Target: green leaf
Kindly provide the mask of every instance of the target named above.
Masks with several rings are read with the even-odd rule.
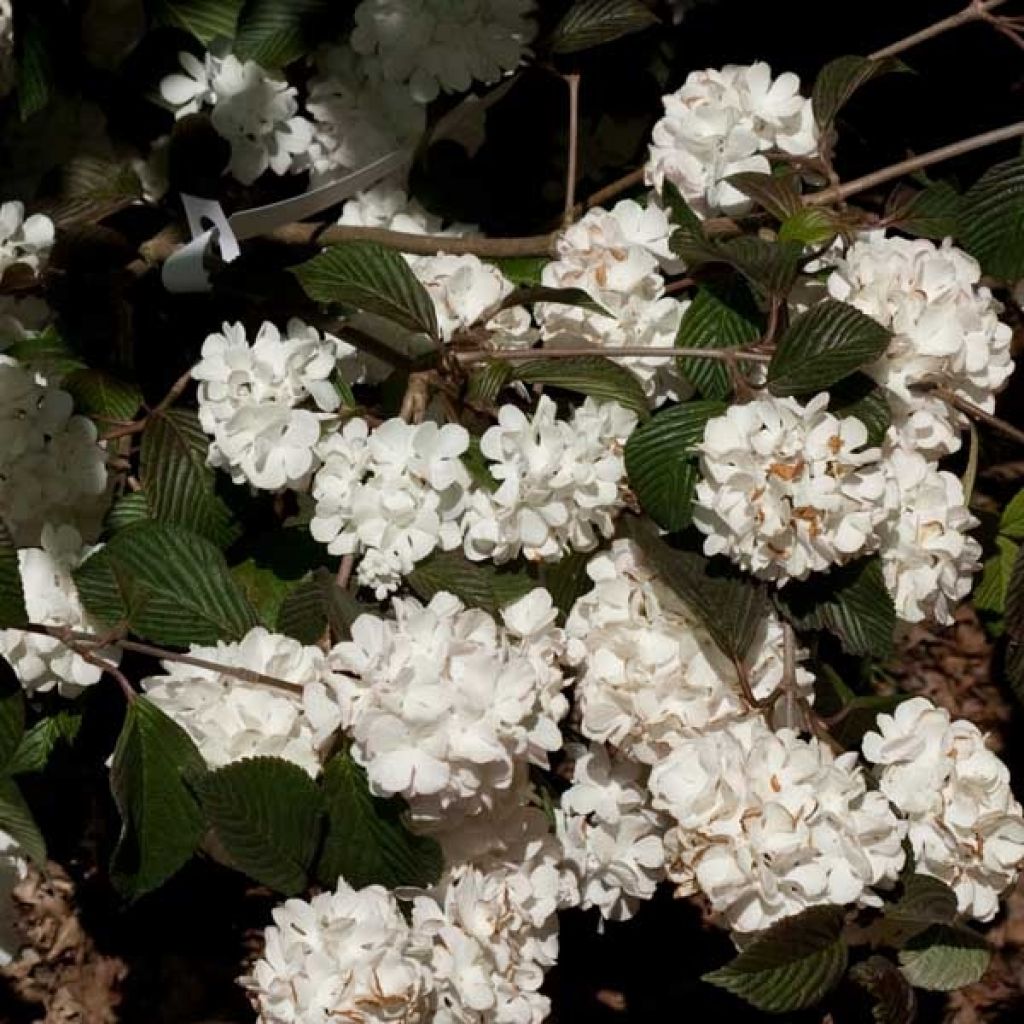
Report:
[[[990,631],[999,636],[1003,630],[1001,621],[1005,613],[1008,588],[1014,564],[1017,558],[1019,545],[1005,536],[1000,535],[995,538],[996,551],[984,564],[982,574],[975,588],[972,599],[975,607],[983,616]]]
[[[466,395],[469,402],[480,405],[489,405],[494,404],[499,394],[515,377],[515,371],[511,363],[495,360],[485,364],[483,368],[473,373],[469,378]]]
[[[461,457],[462,462],[476,486],[491,493],[497,490],[500,485],[498,480],[493,476],[488,462],[481,451],[479,437],[471,436],[468,449]]]
[[[42,10],[28,13],[15,39],[16,53],[16,80],[18,103],[21,120],[25,121],[46,107],[51,100],[51,81],[54,75],[51,32],[47,26]]]
[[[362,604],[347,591],[339,587],[333,574],[325,569],[318,569],[306,580],[294,587],[282,602],[277,618],[277,630],[307,645],[315,645],[328,627],[337,641],[350,639],[352,624],[360,615],[373,612],[372,608]]]
[[[659,24],[657,17],[639,0],[577,0],[554,30],[550,42],[550,51],[556,54],[574,53],[607,43]]]
[[[748,289],[740,280],[726,283],[709,283],[700,286],[693,300],[684,313],[675,342],[678,348],[739,348],[755,342],[761,333],[759,312]],[[726,365],[720,360],[680,356],[678,363],[679,372],[696,387],[705,398],[723,399],[731,392],[732,387]]]
[[[0,518],[0,628],[8,628],[20,626],[29,622],[25,604],[17,550],[12,537],[4,522]]]
[[[606,317],[615,316],[590,296],[584,289],[572,287],[562,288],[547,287],[542,285],[533,285],[518,288],[512,292],[502,301],[500,309],[505,309],[542,303],[549,303],[567,305],[582,308]]]
[[[18,340],[6,349],[4,354],[13,358],[33,371],[43,374],[52,383],[57,383],[67,375],[78,369],[82,369],[86,366],[67,344],[54,327],[50,326],[40,333]]]
[[[721,560],[713,561],[696,552],[673,548],[661,538],[650,519],[629,516],[622,520],[622,532],[638,544],[654,569],[660,574],[664,581],[704,623],[718,647],[732,660],[743,661],[770,610],[770,603],[763,588],[747,576],[732,573],[732,568]]]
[[[91,555],[74,573],[80,596],[89,614],[110,628],[127,622],[133,631],[155,642],[184,647],[194,644],[211,644],[219,640],[237,640],[258,623],[258,617],[232,576],[219,549],[206,539],[174,525],[143,521],[117,532],[102,549]]]
[[[39,867],[44,867],[47,859],[45,841],[19,788],[11,778],[3,777],[0,781],[0,829],[14,839],[28,857]]]
[[[190,33],[206,46],[217,37],[229,39],[234,38],[238,16],[243,0],[157,0],[152,6],[151,17],[155,26],[172,26]]]
[[[848,55],[837,58],[830,62],[820,71],[812,91],[812,102],[815,118],[822,128],[830,128],[838,113],[858,89],[873,79],[886,74],[911,71],[903,62],[891,57],[876,60],[854,55]]]
[[[891,714],[904,700],[911,699],[909,694],[878,695],[874,694],[856,695],[845,683],[837,671],[828,663],[818,662],[815,672],[815,708],[822,716],[831,717],[842,711],[842,716],[829,728],[833,736],[845,749],[859,748],[865,733],[876,728],[878,714]]]
[[[587,567],[595,552],[570,551],[555,563],[542,563],[539,568],[540,582],[551,594],[554,603],[563,618],[567,617],[576,601],[594,586],[587,573]]]
[[[814,1005],[838,983],[846,969],[848,954],[841,937],[844,918],[842,908],[824,906],[812,908],[782,921],[759,936],[730,964],[704,976],[704,980],[728,991],[764,1012],[781,1013],[798,1010]]]
[[[929,929],[913,939],[899,953],[901,969],[908,981],[917,988],[936,991],[953,991],[975,983],[983,976],[991,960],[991,951],[985,940],[978,934],[964,927],[938,925]]]
[[[249,602],[256,611],[261,622],[269,628],[273,628],[278,619],[282,605],[292,590],[299,586],[295,582],[279,578],[271,569],[261,566],[252,558],[230,568],[231,575],[241,588]]]
[[[908,234],[940,240],[957,234],[963,199],[959,192],[948,182],[936,181],[914,194],[894,215],[893,226]]]
[[[943,925],[951,923],[957,915],[957,896],[949,887],[939,880],[927,875],[913,874],[904,880],[900,897],[896,902],[885,905],[884,913],[877,926],[877,934],[882,943],[897,948],[904,945],[907,941],[935,925]]]
[[[481,608],[496,615],[502,607],[519,599],[536,588],[537,583],[523,568],[512,563],[498,567],[491,562],[471,562],[459,551],[442,552],[436,551],[419,563],[406,578],[406,582],[422,600],[428,601],[438,592],[452,593],[470,607]]]
[[[722,402],[696,401],[679,405],[658,414],[634,431],[626,443],[625,464],[629,482],[644,510],[662,527],[670,531],[682,530],[691,522],[694,494],[699,474],[693,446],[701,440],[708,420],[723,413],[726,407]]]
[[[289,896],[299,894],[307,886],[307,874],[318,846],[322,808],[321,795],[315,783],[303,769],[288,761],[273,757],[244,758],[201,776],[193,784],[204,814],[232,865],[258,882]]]
[[[883,956],[875,955],[852,967],[849,974],[850,979],[863,988],[873,997],[872,1017],[877,1024],[913,1024],[917,1017],[917,1000],[914,990],[894,963]]]
[[[985,273],[1006,281],[1015,281],[1024,276],[1024,155],[995,165],[965,194],[960,208],[956,236],[961,245],[980,262]]]
[[[1019,541],[1024,539],[1024,490],[1021,490],[1012,498],[1003,511],[999,523],[999,533],[1006,537]]]
[[[122,819],[122,831],[111,863],[112,879],[119,890],[130,898],[136,898],[158,887],[185,864],[197,847],[203,831],[203,821],[198,805],[186,786],[183,775],[205,771],[203,759],[187,733],[146,698],[139,696],[129,704],[122,729],[113,754],[110,776],[112,792]]]
[[[233,50],[241,59],[252,59],[265,68],[281,68],[316,48],[323,40],[324,24],[333,7],[330,0],[247,0],[238,19],[238,29]]]
[[[327,831],[317,866],[317,875],[323,885],[333,888],[341,876],[354,888],[380,883],[390,889],[400,886],[430,886],[439,877],[443,864],[440,848],[432,838],[412,835],[402,823],[403,803],[395,798],[387,800],[374,797],[370,792],[365,773],[354,761],[348,751],[342,751],[328,762],[324,770],[323,788],[328,820]]]
[[[317,302],[345,304],[383,317],[411,330],[424,332],[435,339],[439,338],[439,330],[432,300],[399,253],[374,243],[357,241],[328,247],[325,251],[293,270],[307,294]]]
[[[25,703],[23,690],[15,674],[6,661],[0,657],[0,772],[10,774],[10,764],[16,753],[25,732]]]
[[[17,749],[7,767],[7,773],[13,775],[40,771],[44,770],[54,749],[61,743],[69,745],[73,744],[81,728],[82,720],[80,712],[72,710],[62,710],[39,721],[23,735]]]
[[[134,523],[151,518],[147,498],[144,492],[140,490],[126,492],[116,499],[108,510],[104,522],[105,531],[109,534],[115,533]]]
[[[1010,573],[1005,596],[1005,629],[1008,639],[1005,655],[1005,667],[1007,678],[1018,699],[1024,704],[1024,545],[1017,550]]]
[[[804,255],[804,245],[791,241],[772,241],[751,235],[716,241],[698,236],[693,228],[680,228],[671,238],[670,245],[674,252],[684,259],[691,270],[709,264],[726,264],[740,272],[765,296],[782,299],[790,292],[797,278]]]
[[[795,320],[780,340],[768,369],[767,381],[770,392],[780,396],[800,395],[826,389],[860,368],[878,359],[888,347],[891,335],[886,329],[851,305],[830,298],[815,305]]]
[[[818,207],[806,207],[788,216],[781,225],[778,234],[779,241],[797,243],[804,246],[820,246],[832,240],[840,232],[840,225],[837,218],[831,211]]]
[[[731,175],[723,180],[748,197],[781,222],[802,210],[803,206],[799,188],[799,178],[793,173],[776,175],[759,172],[743,172]]]
[[[799,629],[827,630],[837,635],[844,649],[851,654],[885,658],[892,650],[896,619],[894,605],[886,587],[879,558],[872,556],[843,567],[834,568],[821,579],[789,584],[777,593],[776,600],[782,612]]]
[[[89,368],[74,371],[64,378],[61,387],[73,396],[76,412],[103,421],[130,422],[142,404],[142,395],[136,385],[120,379],[104,371]]]
[[[201,535],[220,547],[226,547],[237,535],[229,509],[215,493],[216,477],[207,463],[209,441],[194,412],[183,409],[167,409],[149,418],[142,436],[140,459],[141,482],[152,518],[158,521],[183,527]]]
[[[96,223],[142,198],[142,188],[138,175],[128,162],[119,163],[88,155],[81,154],[73,157],[63,169],[61,183],[61,199],[49,214],[58,226],[70,226],[86,220]]]
[[[866,447],[881,446],[892,419],[892,413],[883,389],[865,374],[857,372],[849,376],[830,389],[829,411],[841,418],[852,417],[862,420],[868,432]]]
[[[599,400],[612,400],[637,413],[642,420],[649,415],[648,402],[639,379],[628,369],[601,356],[582,356],[559,359],[542,359],[526,361],[513,368],[513,377],[526,383],[548,385],[583,394]]]
[[[551,261],[545,257],[511,257],[496,259],[491,262],[500,269],[504,276],[517,287],[530,286],[540,284],[544,267]]]

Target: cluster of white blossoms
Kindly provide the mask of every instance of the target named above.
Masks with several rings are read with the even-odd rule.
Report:
[[[70,394],[49,384],[9,357],[0,356],[0,516],[19,545],[38,544],[43,526],[48,522],[74,524],[84,536],[95,536],[107,487],[106,451],[100,442],[94,421],[73,413],[74,404]]]
[[[365,56],[370,73],[386,82],[404,84],[418,103],[430,103],[442,92],[464,92],[476,81],[489,85],[520,65],[537,27],[530,18],[535,0],[362,0],[355,12],[355,25],[350,42],[355,51]]]
[[[756,932],[813,905],[881,905],[876,889],[892,888],[903,866],[906,824],[897,818],[884,795],[868,788],[854,752],[836,756],[816,739],[805,740],[789,729],[772,732],[760,717],[751,717],[740,723],[688,739],[652,769],[649,783],[655,807],[667,812],[675,825],[665,834],[667,873],[683,893],[701,891],[736,933]]]
[[[199,419],[203,428],[211,437],[209,464],[228,470],[234,480],[268,490],[305,486],[319,462],[316,452],[325,422],[334,421],[342,400],[334,375],[349,383],[359,378],[362,366],[354,348],[334,336],[320,333],[300,320],[291,319],[283,334],[273,323],[264,322],[251,345],[242,324],[223,324],[222,332],[209,335],[203,345],[201,361],[193,368],[192,375],[198,382]]]
[[[23,849],[16,839],[7,832],[0,830],[0,967],[6,967],[18,956],[23,940],[18,927],[18,916],[15,905],[13,891],[16,885],[27,877],[29,868],[29,861]]]
[[[659,268],[675,266],[668,241],[674,228],[665,212],[651,201],[645,206],[627,198],[610,210],[595,208],[563,232],[556,242],[557,258],[544,267],[541,283],[551,288],[581,288],[601,307],[601,311],[585,306],[557,303],[539,303],[535,309],[542,339],[548,347],[591,345],[596,349],[626,347],[672,349],[687,302],[674,299],[665,293],[666,284]],[[685,386],[675,371],[672,359],[631,356],[618,359],[640,378],[649,397],[656,403],[679,397]]]
[[[848,248],[827,280],[830,295],[854,306],[894,333],[884,356],[867,370],[887,392],[901,444],[935,458],[958,450],[967,419],[939,397],[914,387],[930,383],[942,386],[987,411],[994,409],[995,395],[1012,373],[1011,328],[998,319],[1002,307],[980,283],[981,271],[977,261],[947,240],[939,245],[925,239],[910,240],[877,232],[865,235]]]
[[[19,548],[18,560],[26,611],[30,622],[74,631],[95,632],[97,626],[84,611],[71,573],[95,548],[84,546],[78,532],[69,525],[54,526],[48,523],[41,528],[41,548]],[[30,693],[51,691],[56,687],[62,696],[71,697],[99,681],[103,670],[97,663],[87,661],[56,637],[20,630],[8,629],[0,631],[0,654],[11,666],[25,690]],[[103,662],[116,665],[120,659],[120,650],[115,647],[96,651],[95,656]]]
[[[868,434],[864,423],[853,417],[839,418],[828,412],[829,395],[822,393],[803,405],[794,398],[762,397],[748,403],[730,406],[726,413],[708,421],[702,442],[698,446],[702,478],[695,491],[694,522],[706,535],[704,549],[707,555],[726,554],[748,572],[781,585],[871,552],[879,545],[878,528],[885,515],[883,500],[886,478],[881,448],[865,448]]]
[[[974,724],[965,720],[952,721],[948,712],[920,696],[903,702],[892,715],[879,715],[876,732],[866,733],[861,747],[866,760],[877,766],[880,792],[907,818],[916,871],[942,880],[956,892],[960,912],[983,921],[990,920],[998,910],[1000,895],[1016,880],[1024,855],[1024,815],[1010,788],[1009,772],[1005,764],[985,746],[985,739]]]
[[[294,639],[256,627],[237,643],[222,643],[209,647],[192,645],[190,656],[226,668],[257,673],[295,684],[295,692],[256,681],[247,681],[232,673],[170,661],[163,663],[165,674],[141,680],[147,697],[187,732],[210,767],[216,768],[245,757],[274,756],[291,761],[315,777],[319,772],[318,717],[306,713],[302,693],[324,678],[326,657],[318,647],[304,646]]]
[[[160,83],[160,95],[179,117],[209,109],[213,127],[231,146],[229,171],[241,184],[251,184],[268,169],[278,175],[306,170],[314,132],[312,123],[300,114],[296,88],[273,76],[251,60],[243,61],[233,55],[219,57],[207,52],[202,59],[186,51],[178,54],[182,72],[167,76]]]
[[[381,796],[401,795],[409,804],[411,820],[421,828],[452,829],[464,818],[489,812],[516,787],[519,765],[547,765],[548,755],[562,746],[558,724],[569,708],[562,690],[567,683],[557,663],[562,641],[550,595],[539,588],[502,610],[501,625],[485,611],[467,608],[451,594],[439,593],[425,606],[413,598],[393,600],[394,620],[362,615],[352,626],[352,640],[338,644],[330,654],[326,696],[337,704],[338,722],[352,737],[352,755],[366,770],[372,791]]]
[[[644,171],[646,182],[661,191],[666,181],[674,185],[699,216],[709,216],[719,212],[737,214],[750,210],[751,200],[723,179],[740,172],[770,173],[769,151],[777,151],[792,156],[811,157],[819,153],[819,134],[810,100],[801,96],[799,77],[787,72],[773,79],[769,65],[759,62],[749,66],[729,65],[723,68],[690,72],[681,89],[662,98],[666,114],[653,128],[649,160]]]
[[[24,205],[16,200],[0,204],[0,278],[12,265],[21,264],[38,273],[44,264],[54,243],[55,231],[53,222],[45,215],[35,214],[26,218]]]
[[[567,660],[580,668],[576,692],[581,731],[592,740],[606,742],[640,764],[654,765],[688,738],[748,716],[751,710],[742,698],[736,667],[719,649],[704,626],[676,595],[646,564],[634,542],[617,539],[610,550],[594,557],[586,569],[594,587],[575,602],[566,622]],[[755,698],[767,699],[783,681],[782,626],[774,616],[765,620],[747,658],[746,672]],[[813,675],[796,664],[796,697],[812,698]]]

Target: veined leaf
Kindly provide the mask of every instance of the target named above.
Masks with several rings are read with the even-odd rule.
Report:
[[[859,88],[873,79],[882,75],[900,72],[909,72],[910,68],[901,61],[890,57],[876,60],[854,55],[848,55],[837,58],[830,62],[820,71],[812,91],[812,101],[815,117],[819,125],[826,128],[831,126],[837,114]]]
[[[24,600],[24,595],[20,571],[18,552],[10,533],[2,519],[0,519],[0,628],[10,628],[25,624],[29,621]]]
[[[644,420],[649,414],[648,402],[638,378],[628,369],[608,359],[596,355],[555,359],[540,359],[523,362],[513,368],[513,377],[526,383],[549,385],[580,393],[599,400],[612,400],[635,412]]]
[[[637,0],[577,0],[554,31],[550,41],[550,51],[557,54],[573,53],[611,42],[627,35],[644,30],[658,24],[658,20],[648,7]]]

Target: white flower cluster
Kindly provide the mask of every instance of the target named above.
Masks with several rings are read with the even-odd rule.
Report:
[[[868,428],[856,417],[838,418],[828,412],[828,394],[817,395],[804,406],[792,398],[762,397],[748,403],[731,406],[724,415],[710,419],[698,448],[703,479],[697,485],[693,522],[706,534],[704,549],[708,555],[726,554],[751,573],[780,585],[870,552],[878,547],[878,527],[884,517],[885,471],[880,448],[865,448]]]
[[[862,746],[865,759],[878,766],[880,790],[907,819],[916,872],[938,877],[956,892],[960,912],[987,922],[997,913],[1000,895],[1015,881],[1024,862],[1024,815],[1010,788],[1008,768],[985,745],[985,739],[974,724],[964,720],[951,721],[949,713],[920,696],[903,702],[892,715],[879,715],[876,731],[865,734]]]
[[[521,554],[532,560],[557,560],[571,549],[589,551],[614,531],[614,521],[624,504],[624,479],[623,446],[638,421],[634,413],[613,402],[599,403],[588,397],[567,420],[559,419],[554,401],[542,395],[531,417],[512,404],[500,407],[497,423],[483,434],[479,446],[498,485],[493,492],[478,488],[470,494],[463,522],[465,554],[473,560],[492,559],[500,564]]]
[[[295,692],[245,680],[225,672],[169,661],[162,664],[166,674],[141,680],[147,697],[188,733],[209,765],[215,768],[245,757],[276,756],[293,762],[315,777],[320,769],[317,728],[320,720],[305,711],[302,693],[322,679],[325,671],[324,654],[319,648],[304,646],[293,639],[256,627],[237,643],[220,643],[214,647],[192,646],[189,655],[216,665],[258,673],[296,684]]]
[[[183,72],[167,76],[160,83],[160,94],[179,118],[209,108],[213,127],[231,146],[230,173],[242,184],[251,184],[268,169],[279,176],[306,169],[314,133],[312,123],[298,112],[297,90],[285,81],[274,77],[253,61],[242,61],[232,55],[221,57],[208,53],[201,59],[188,52],[180,52],[179,59]]]
[[[549,753],[562,746],[558,723],[568,711],[564,678],[556,663],[563,640],[554,625],[556,613],[548,592],[536,590],[503,609],[501,626],[485,611],[465,608],[452,594],[438,593],[426,607],[414,599],[394,599],[394,621],[363,615],[352,626],[352,640],[338,644],[331,652],[327,696],[337,704],[339,724],[353,737],[352,756],[365,767],[372,790],[380,796],[400,795],[409,803],[411,820],[422,828],[458,828],[459,820],[488,812],[517,788],[519,766],[534,764],[546,766]]]
[[[720,70],[691,71],[681,89],[662,98],[666,115],[653,127],[650,157],[645,169],[646,182],[661,191],[666,181],[671,182],[699,215],[708,216],[718,212],[737,214],[750,209],[750,199],[723,179],[743,171],[770,173],[771,167],[767,154],[772,150],[795,156],[811,157],[818,153],[819,135],[810,100],[801,96],[799,77],[787,72],[773,79],[769,65],[759,62],[749,66],[728,65]]]
[[[292,318],[283,334],[271,323],[265,322],[250,346],[243,324],[223,324],[222,332],[209,335],[203,345],[201,361],[193,368],[192,375],[198,382],[199,422],[212,439],[209,451],[209,464],[229,470],[233,480],[269,490],[303,487],[319,463],[316,452],[324,423],[332,420],[342,401],[334,380],[335,373],[348,382],[357,380],[361,368],[354,349],[340,340]]]
[[[404,84],[418,103],[430,103],[441,91],[464,92],[476,81],[490,84],[519,65],[536,30],[529,16],[535,6],[533,0],[362,0],[355,12],[355,26],[351,38],[352,49],[365,56],[369,72],[387,82]]]
[[[74,415],[72,395],[47,383],[10,358],[0,355],[0,519],[5,522],[18,544],[38,544],[43,525],[49,522],[75,525],[83,535],[95,536],[107,484],[106,452],[99,442],[95,424],[84,416]]]
[[[16,200],[0,204],[0,278],[13,264],[23,264],[38,274],[54,243],[55,231],[53,222],[45,215],[35,214],[26,218],[24,205]]]
[[[622,200],[610,211],[595,207],[558,237],[556,259],[545,266],[541,283],[552,288],[581,288],[607,312],[599,312],[583,306],[542,302],[535,307],[542,338],[549,347],[591,345],[597,349],[614,347],[673,348],[686,303],[665,295],[665,283],[658,266],[673,267],[669,238],[674,229],[664,211],[652,202],[645,207],[633,200]],[[674,369],[674,360],[631,356],[618,359],[641,379],[650,398],[657,403],[676,397],[685,386]]]
[[[668,813],[675,823],[665,836],[668,875],[683,893],[701,891],[737,933],[757,932],[810,906],[823,904],[880,906],[876,890],[892,887],[906,860],[902,844],[906,831],[881,793],[868,789],[854,751],[837,757],[816,739],[804,740],[788,728],[773,733],[760,717],[688,739],[652,769],[650,783],[654,806]]]
[[[650,899],[665,874],[662,836],[667,822],[651,806],[644,767],[622,758],[612,760],[602,743],[589,747],[568,751],[576,756],[572,786],[562,794],[556,822],[564,858],[578,876],[582,909],[597,907],[604,919],[624,920],[635,914],[639,901]]]
[[[928,240],[887,237],[879,231],[860,238],[842,255],[827,283],[829,293],[876,319],[894,335],[885,355],[868,370],[887,391],[902,444],[934,458],[958,450],[966,419],[939,397],[913,389],[930,381],[991,412],[995,394],[1005,383],[1013,369],[1010,350],[1011,328],[997,319],[1001,308],[988,289],[979,284],[981,272],[978,262],[947,240],[940,247]]]
[[[22,548],[18,550],[19,567],[27,614],[33,623],[93,633],[97,628],[83,608],[71,573],[96,548],[84,547],[80,535],[72,526],[47,524],[42,527],[40,548]],[[71,697],[100,680],[103,670],[96,664],[85,660],[55,637],[11,629],[0,631],[0,653],[10,664],[22,685],[29,693],[44,692],[57,688],[62,696]],[[95,651],[96,656],[103,661],[117,665],[120,659],[120,649],[111,648]]]
[[[594,587],[575,602],[566,623],[567,659],[581,671],[576,691],[581,730],[591,740],[607,742],[634,761],[653,766],[686,739],[748,716],[752,711],[742,698],[736,669],[677,595],[648,568],[634,543],[618,539],[610,550],[593,558],[586,569]],[[773,616],[765,621],[747,659],[747,673],[754,696],[762,700],[774,692],[783,677],[782,626]],[[797,664],[797,697],[812,698],[813,676]]]

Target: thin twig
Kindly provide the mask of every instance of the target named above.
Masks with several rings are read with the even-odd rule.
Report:
[[[594,207],[604,205],[608,200],[634,188],[643,183],[645,170],[641,167],[631,171],[595,192],[583,203],[577,212],[583,212]]]
[[[986,425],[995,431],[1024,446],[1024,432],[1006,421],[990,413],[971,402],[963,398],[947,387],[930,382],[923,382],[914,386],[915,390],[924,391],[935,395],[951,406],[978,422]]]
[[[730,362],[734,361],[769,362],[772,354],[739,349],[676,348],[657,349],[640,346],[607,347],[586,347],[549,348],[517,350],[487,349],[470,350],[457,353],[456,357],[460,363],[486,362],[499,360],[513,362],[598,356],[607,358],[638,357],[658,359],[693,358],[704,358]]]
[[[578,156],[579,112],[579,99],[580,77],[578,73],[564,76],[568,91],[569,107],[568,130],[568,143],[565,200],[563,219],[563,227],[569,227],[574,219]]]
[[[167,410],[182,394],[192,378],[192,372],[191,367],[177,379],[164,397],[156,406],[139,419],[115,428],[103,434],[99,440],[110,440],[135,434],[142,432],[150,420]]]
[[[931,25],[869,55],[869,59],[876,60],[896,55],[953,29],[978,20],[988,20],[985,16],[992,10],[1004,4],[1008,0],[987,0],[983,2],[972,0],[964,10]]]

